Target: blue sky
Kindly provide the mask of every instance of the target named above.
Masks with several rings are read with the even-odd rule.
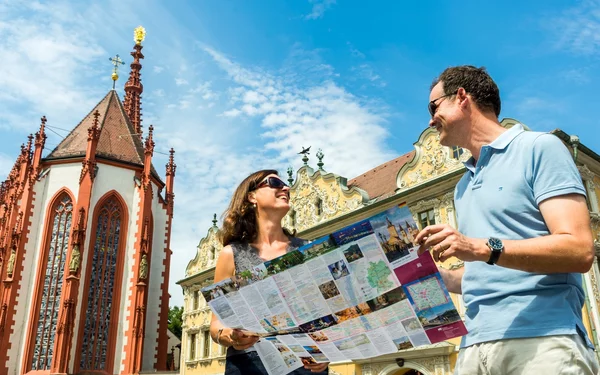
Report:
[[[8,0],[0,3],[0,62],[0,174],[6,176],[26,135],[37,130],[42,114],[56,133],[49,133],[48,150],[54,147],[69,130],[111,89],[109,57],[119,54],[126,62],[117,86],[121,96],[131,60],[132,30],[141,23],[147,30],[142,74],[144,125],[154,124],[157,143],[155,163],[161,172],[170,146],[177,150],[176,208],[172,246],[174,253],[171,277],[173,303],[182,303],[181,289],[174,286],[211,223],[212,213],[222,213],[236,184],[251,171],[266,167],[300,167],[300,146],[323,149],[326,170],[350,178],[408,151],[428,122],[427,104],[430,81],[447,66],[462,64],[486,66],[500,87],[503,103],[501,117],[517,118],[534,130],[546,131],[558,128],[580,136],[582,143],[600,153],[597,118],[600,46],[600,1],[503,1],[423,2],[315,0],[197,1],[134,1],[42,2]],[[317,164],[313,154],[309,165]]]

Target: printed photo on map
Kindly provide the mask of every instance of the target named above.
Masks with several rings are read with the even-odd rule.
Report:
[[[397,339],[394,339],[393,341],[396,346],[398,350],[402,350],[412,348],[413,346],[408,336],[404,336]]]
[[[282,272],[291,268],[304,262],[304,255],[300,251],[296,250],[287,253],[281,256],[271,260],[264,262],[268,275],[273,275]]]
[[[321,293],[326,300],[334,297],[339,295],[340,293],[334,281],[329,281],[329,282],[319,285],[319,289]]]
[[[329,340],[329,339],[325,334],[323,331],[317,331],[307,334],[316,342],[324,342]]]
[[[418,246],[414,246],[413,242],[419,230],[415,223],[411,213],[407,206],[397,207],[389,209],[369,219],[372,227],[389,263],[394,267],[410,262],[416,258]]]
[[[332,235],[328,235],[317,239],[313,241],[306,245],[301,246],[298,250],[303,254],[305,262],[334,250],[338,247]]]
[[[343,250],[343,253],[348,263],[351,263],[355,261],[364,257],[364,256],[358,244],[354,243],[349,246]]]
[[[214,299],[224,296],[228,293],[239,290],[240,284],[231,278],[228,278],[209,286],[201,289],[201,292],[207,302],[209,302]]]
[[[427,329],[441,326],[459,321],[461,318],[458,312],[455,308],[453,303],[450,300],[447,304],[439,305],[428,309],[417,311],[416,313],[424,329]]]
[[[357,240],[373,233],[373,229],[369,220],[364,220],[338,231],[332,234],[333,237],[337,245],[340,246]]]
[[[338,324],[332,314],[322,317],[306,323],[300,325],[300,329],[304,332],[308,333],[324,329],[333,325]]]
[[[372,311],[376,311],[391,306],[400,301],[406,299],[406,295],[402,288],[403,287],[399,287],[394,289],[371,300],[367,301],[368,305]]]
[[[357,305],[340,311],[339,311],[334,314],[338,322],[341,323],[347,320],[357,318],[363,315],[370,314],[371,310],[370,306],[366,303],[361,303]]]
[[[328,266],[328,267],[333,278],[336,280],[349,275],[349,272],[347,267],[344,261],[342,260],[336,262],[329,265]]]

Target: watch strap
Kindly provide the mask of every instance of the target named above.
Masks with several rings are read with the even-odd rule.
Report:
[[[497,262],[502,252],[502,250],[495,250],[488,244],[490,243],[486,243],[491,252],[489,260],[486,263],[490,265],[495,265]]]

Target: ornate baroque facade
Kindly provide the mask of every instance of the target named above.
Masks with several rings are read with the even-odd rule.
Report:
[[[454,186],[465,171],[463,164],[470,156],[467,150],[440,146],[437,131],[427,128],[414,144],[414,150],[350,180],[324,171],[321,153],[317,171],[306,164],[297,171],[295,182],[292,178],[292,171],[288,171],[291,188],[292,209],[284,219],[284,226],[298,230],[300,237],[310,239],[318,237],[399,204],[407,204],[419,228],[434,223],[447,223],[456,227],[453,197]],[[211,341],[209,336],[210,310],[199,291],[201,287],[212,284],[215,262],[221,248],[217,238],[216,217],[213,226],[200,242],[196,256],[188,265],[185,279],[178,282],[183,288],[185,305],[182,347],[181,374],[186,375],[223,373],[224,350]],[[415,370],[426,375],[451,375],[456,359],[459,340],[453,340],[424,347],[402,350],[397,353],[363,361],[352,361],[333,364],[330,369],[332,374],[401,375]],[[600,256],[600,156],[588,149],[560,130],[553,132],[572,150],[588,192],[588,200],[596,242],[597,255]],[[586,290],[585,323],[594,342],[598,348],[600,323],[600,271],[596,260],[591,271],[584,276]],[[465,311],[460,296],[451,295],[461,314]],[[459,261],[449,260],[442,267],[453,268],[463,266]],[[518,122],[512,119],[503,119],[502,124],[508,128]]]

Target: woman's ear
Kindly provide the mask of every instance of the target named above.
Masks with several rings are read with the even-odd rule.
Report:
[[[255,193],[252,192],[247,195],[247,200],[252,204],[256,204],[257,200],[256,201]]]

